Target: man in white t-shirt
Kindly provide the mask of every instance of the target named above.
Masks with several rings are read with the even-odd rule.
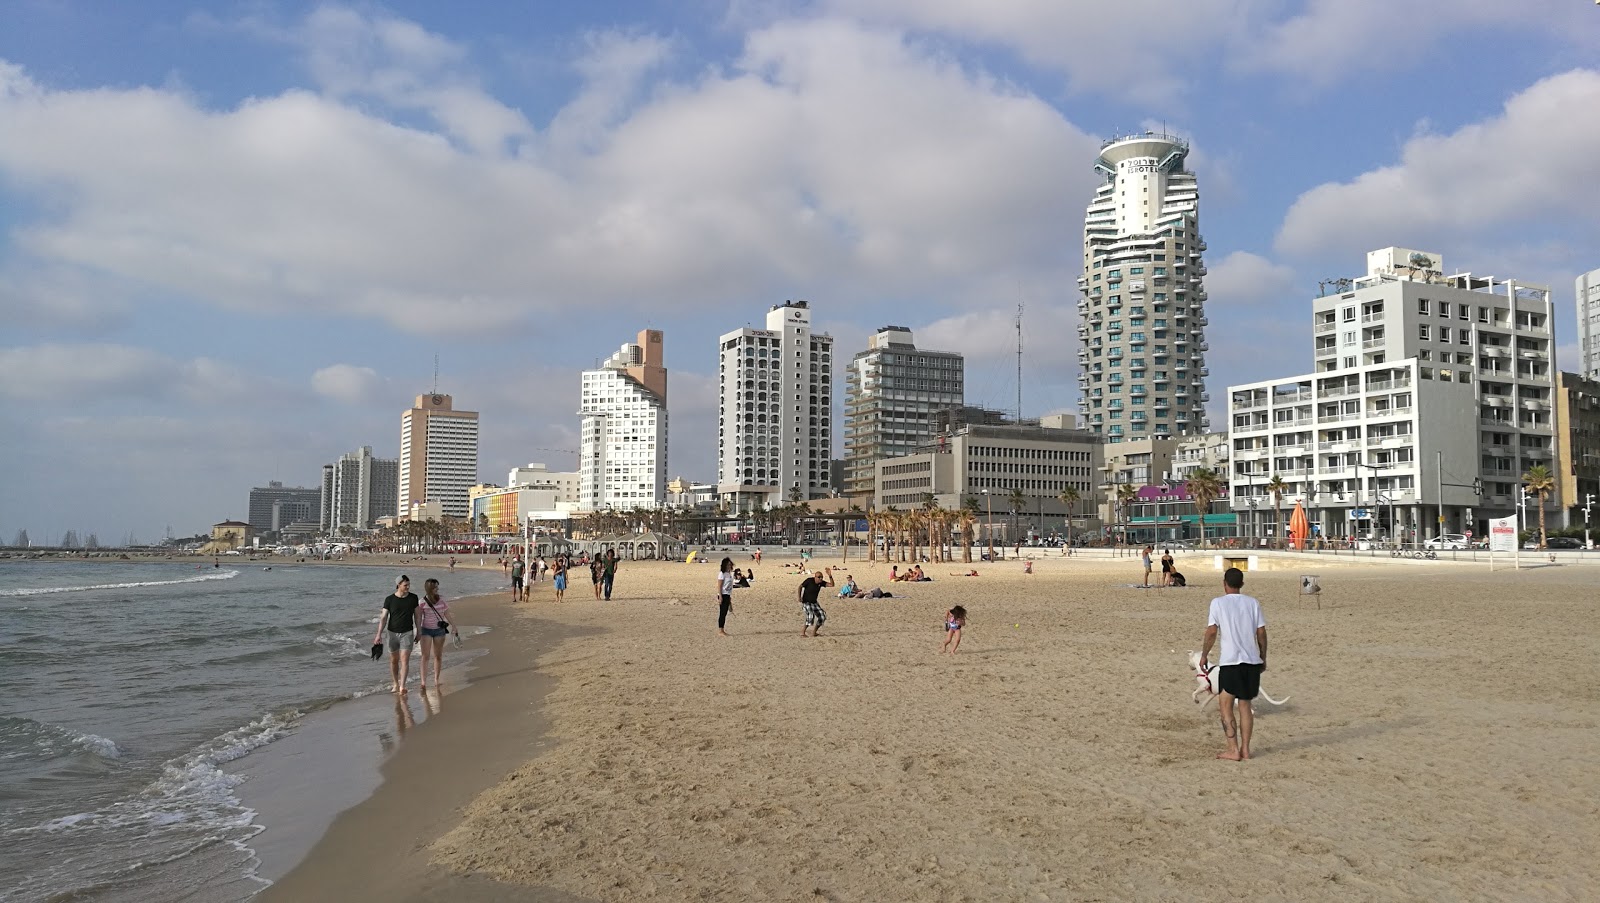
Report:
[[[1232,761],[1251,759],[1250,744],[1253,723],[1252,700],[1258,695],[1261,673],[1265,670],[1268,643],[1265,619],[1259,601],[1242,593],[1243,573],[1237,568],[1229,568],[1224,575],[1225,594],[1211,600],[1203,642],[1202,661],[1207,660],[1220,630],[1222,641],[1216,671],[1220,716],[1228,748],[1216,758]],[[1245,701],[1238,711],[1235,717],[1235,700]]]

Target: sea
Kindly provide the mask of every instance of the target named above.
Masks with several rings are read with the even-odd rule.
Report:
[[[388,661],[373,662],[369,652],[378,614],[400,571],[374,567],[300,566],[231,557],[214,562],[0,561],[0,865],[0,901],[230,901],[251,898],[307,852],[340,809],[359,803],[378,784],[378,768],[410,728],[439,713],[440,694],[421,695],[414,684],[405,698],[388,693]],[[405,566],[419,592],[425,577],[439,578],[447,600],[502,591],[508,582],[498,570],[455,570],[438,559]],[[478,628],[463,624],[464,646],[446,650],[447,688],[462,686]]]

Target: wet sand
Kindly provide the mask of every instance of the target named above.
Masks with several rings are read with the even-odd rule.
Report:
[[[479,685],[407,739],[376,796],[342,816],[303,866],[270,891],[267,899],[770,900],[1600,900],[1600,773],[1592,765],[1600,730],[1599,656],[1590,566],[1489,573],[1485,566],[1309,559],[1248,576],[1247,587],[1267,608],[1272,655],[1262,686],[1287,705],[1258,704],[1254,761],[1225,764],[1214,708],[1194,705],[1184,651],[1199,648],[1207,604],[1221,580],[1206,555],[1180,555],[1189,589],[1140,589],[1134,560],[1043,559],[1030,577],[1019,563],[976,564],[980,578],[949,577],[967,565],[924,565],[935,583],[887,585],[888,565],[849,564],[860,584],[892,589],[894,600],[831,600],[821,638],[801,639],[795,573],[768,556],[752,589],[737,591],[727,639],[716,636],[712,565],[625,564],[613,603],[596,603],[581,580],[558,607],[542,582],[530,606],[489,603],[507,614]],[[939,656],[942,613],[956,602],[968,606],[971,621],[959,657]],[[1296,595],[1299,572],[1322,574],[1321,604]],[[454,763],[435,788],[436,762]]]

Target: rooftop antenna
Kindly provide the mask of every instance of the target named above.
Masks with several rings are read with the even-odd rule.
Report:
[[[1023,361],[1023,337],[1022,326],[1023,304],[1018,303],[1015,324],[1017,336],[1017,421],[1020,426],[1023,419],[1022,397],[1023,387],[1022,379]]]
[[[439,365],[439,357],[437,353],[434,356],[433,388],[431,394],[437,394],[438,373]]]

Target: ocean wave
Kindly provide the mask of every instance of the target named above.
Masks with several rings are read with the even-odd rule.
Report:
[[[315,637],[314,642],[318,645],[330,648],[330,654],[338,656],[352,655],[364,657],[368,655],[370,646],[362,643],[354,637],[333,633],[322,633]]]
[[[259,827],[254,825],[255,811],[243,807],[233,791],[245,778],[223,771],[221,766],[236,760],[290,732],[302,717],[300,711],[273,713],[207,741],[185,755],[163,764],[161,774],[133,796],[97,811],[70,814],[30,827],[15,829],[15,833],[51,833],[89,829],[195,827],[206,829],[249,828],[253,834]]]
[[[236,578],[240,572],[236,570],[227,570],[198,575],[178,580],[125,582],[121,583],[52,587],[40,587],[5,590],[0,590],[0,597],[11,596],[28,596],[84,591],[174,585]]]
[[[0,759],[12,759],[28,756],[49,758],[81,752],[86,752],[107,760],[118,759],[124,754],[113,740],[93,733],[75,731],[71,729],[22,717],[0,716]]]

